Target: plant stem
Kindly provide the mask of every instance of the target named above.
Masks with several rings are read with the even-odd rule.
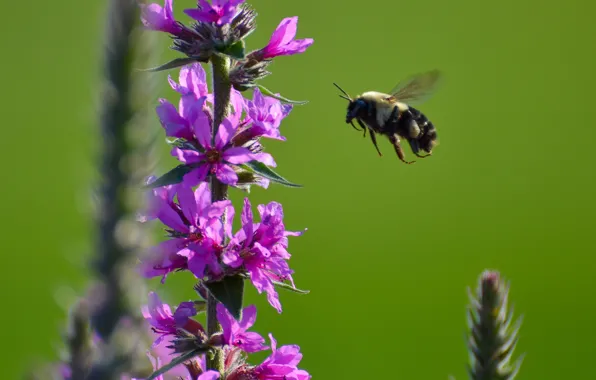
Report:
[[[212,131],[212,144],[214,145],[217,132],[219,127],[223,120],[228,114],[230,109],[231,85],[229,78],[230,60],[227,58],[215,55],[211,57],[213,76],[214,112]],[[217,315],[216,311],[217,301],[210,293],[207,302],[207,331],[209,336],[221,330],[221,327],[217,320]],[[227,193],[228,187],[219,181],[215,176],[211,176],[211,194],[212,202],[220,201],[227,199]],[[212,359],[207,357],[207,368],[223,372],[224,368],[224,359],[222,350],[218,349]],[[225,224],[226,215],[222,215],[222,223]]]
[[[100,361],[93,366],[87,379],[120,379],[123,373],[135,366],[139,352],[137,340],[148,335],[140,314],[140,294],[145,293],[142,279],[134,272],[136,254],[152,243],[151,235],[147,228],[134,222],[136,211],[141,207],[142,200],[137,193],[140,182],[154,170],[156,152],[154,144],[155,134],[158,130],[149,116],[149,105],[154,102],[156,82],[135,72],[135,68],[151,66],[156,57],[155,40],[139,26],[140,9],[137,0],[110,0],[108,6],[103,64],[104,78],[101,110],[99,124],[102,139],[101,144],[100,183],[98,194],[97,219],[97,233],[93,266],[97,279],[90,296],[92,328],[110,348],[102,350]],[[114,352],[114,347],[118,347],[119,352]]]

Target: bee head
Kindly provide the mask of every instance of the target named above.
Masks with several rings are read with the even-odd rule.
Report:
[[[346,123],[351,123],[354,118],[357,117],[360,112],[368,108],[367,103],[363,99],[359,98],[353,100],[348,93],[344,90],[337,84],[333,83],[343,94],[338,96],[349,101],[346,118]]]
[[[363,111],[364,111],[368,108],[368,104],[362,99],[357,99],[352,101],[351,101],[348,106],[346,118],[346,123],[349,123]]]

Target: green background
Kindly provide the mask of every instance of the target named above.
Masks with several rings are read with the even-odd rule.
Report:
[[[254,204],[275,200],[283,203],[288,229],[308,228],[308,233],[289,242],[297,286],[313,291],[307,297],[281,292],[284,314],[279,315],[251,289],[246,300],[260,307],[256,330],[264,334],[273,332],[280,344],[299,343],[305,356],[301,365],[317,379],[346,378],[433,379],[466,378],[465,317],[466,287],[474,286],[483,268],[497,268],[512,282],[512,300],[524,319],[518,351],[527,353],[519,379],[583,379],[592,377],[596,335],[594,232],[595,190],[593,144],[596,137],[594,126],[595,6],[587,1],[547,2],[534,0],[489,2],[424,0],[420,1],[252,1],[259,14],[259,28],[248,40],[249,49],[263,47],[281,17],[300,16],[298,38],[313,37],[316,43],[303,55],[277,58],[264,85],[292,99],[309,99],[309,105],[297,107],[281,126],[288,142],[267,142],[267,149],[275,155],[281,175],[306,186],[299,190],[273,186],[267,191],[255,188],[250,197]],[[92,232],[88,202],[96,171],[98,87],[104,11],[103,2],[62,1],[5,3],[1,37],[4,54],[1,61],[3,134],[1,140],[3,269],[0,286],[4,308],[1,317],[3,378],[18,379],[22,370],[44,359],[56,360],[67,304],[86,289]],[[446,73],[443,85],[433,98],[420,108],[436,124],[441,142],[431,157],[411,166],[401,164],[384,138],[379,145],[385,156],[379,158],[370,142],[344,123],[346,103],[331,84],[336,81],[353,95],[368,90],[388,91],[399,79],[434,67]],[[164,285],[152,284],[172,304],[190,297],[191,276],[180,275]],[[186,21],[180,12],[193,1],[175,1],[176,14]],[[175,164],[164,144],[163,168]],[[174,99],[172,91],[164,86],[162,95]],[[168,36],[159,37],[165,50]],[[237,205],[242,194],[232,195]]]

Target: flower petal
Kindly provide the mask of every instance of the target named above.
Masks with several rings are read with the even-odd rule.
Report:
[[[174,147],[171,152],[171,155],[177,158],[181,162],[187,164],[197,163],[204,159],[203,155],[197,151],[184,149],[184,150],[177,147]]]
[[[261,153],[257,153],[252,155],[253,158],[257,161],[261,162],[266,165],[271,167],[275,167],[277,166],[275,161],[272,155],[268,153],[262,152]]]
[[[278,295],[270,279],[258,268],[246,268],[249,272],[251,281],[259,293],[266,292],[268,301],[272,307],[273,306],[280,314],[282,311],[282,307],[280,301],[279,303]]]
[[[204,164],[186,174],[183,178],[183,183],[185,186],[192,187],[196,186],[200,182],[204,181],[206,178],[210,168],[210,165]]]
[[[216,170],[216,176],[222,183],[230,185],[234,185],[236,184],[238,180],[238,176],[230,166],[223,164],[218,164]]]
[[[275,47],[287,44],[294,39],[297,31],[298,16],[291,17],[285,18],[281,21],[276,29],[273,34],[271,38],[268,46],[275,46]]]
[[[163,99],[159,99],[160,105],[156,107],[156,112],[162,126],[166,132],[166,136],[189,139],[192,139],[192,132],[188,123],[184,118],[180,116],[174,105]]]
[[[243,309],[243,311],[241,320],[239,323],[239,327],[244,331],[248,330],[251,326],[253,326],[256,320],[256,318],[257,310],[255,305],[251,305]]]
[[[189,223],[194,226],[197,226],[198,216],[197,210],[197,206],[193,191],[190,187],[182,185],[178,187],[178,193],[177,191],[178,198],[178,202],[183,213],[183,214]]]
[[[241,164],[249,162],[253,160],[256,155],[252,153],[249,149],[242,147],[233,147],[224,151],[222,156],[223,160],[228,162],[232,164]]]
[[[216,149],[220,150],[230,142],[234,135],[236,131],[237,124],[235,125],[227,118],[223,120],[223,121],[219,127],[216,135],[215,146]]]
[[[237,251],[228,249],[223,253],[222,258],[223,263],[233,268],[237,268],[241,266],[243,264],[243,260]]]
[[[158,210],[157,215],[158,219],[167,226],[176,231],[184,233],[188,233],[188,227],[180,217],[180,215],[169,205],[164,205]]]
[[[200,375],[199,376],[197,380],[216,380],[220,378],[220,373],[216,371],[212,370],[208,370],[210,371],[205,372]]]
[[[199,115],[197,115],[197,118],[193,124],[193,129],[195,136],[202,147],[206,149],[210,149],[212,147],[211,142],[211,126],[210,126],[206,116],[203,112],[199,112]]]
[[[231,344],[231,339],[232,331],[236,322],[225,307],[220,303],[218,303],[216,308],[217,312],[217,319],[222,327],[224,340],[226,344]]]

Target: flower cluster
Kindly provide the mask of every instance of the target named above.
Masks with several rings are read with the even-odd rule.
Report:
[[[290,345],[277,348],[277,342],[270,333],[270,346],[265,345],[265,339],[259,334],[248,330],[253,326],[256,320],[256,307],[252,305],[244,308],[241,320],[237,321],[220,303],[217,307],[217,318],[223,329],[222,333],[208,337],[200,323],[191,318],[197,313],[191,303],[185,302],[181,303],[173,314],[169,305],[163,304],[155,293],[150,293],[149,303],[144,312],[144,318],[152,325],[157,337],[154,343],[154,348],[158,348],[156,357],[151,356],[152,361],[157,368],[159,363],[169,361],[167,350],[159,350],[159,347],[176,350],[183,349],[192,341],[195,346],[203,346],[206,352],[212,348],[221,348],[225,354],[224,361],[223,375],[216,371],[209,371],[205,369],[205,359],[204,354],[199,355],[175,369],[170,375],[174,375],[184,379],[219,379],[221,375],[226,379],[240,380],[245,379],[292,379],[301,380],[310,378],[307,372],[296,368],[302,357],[298,346]],[[246,353],[253,353],[271,349],[271,353],[260,365],[252,366],[246,363]]]
[[[171,154],[181,163],[163,176],[147,178],[148,206],[138,218],[140,222],[159,221],[165,226],[166,237],[140,260],[139,271],[146,278],[161,277],[162,285],[171,273],[188,271],[198,280],[195,287],[199,300],[181,303],[173,311],[152,292],[143,313],[155,336],[152,351],[160,350],[161,354],[151,356],[156,370],[164,364],[166,375],[192,379],[310,379],[310,374],[297,368],[302,356],[298,346],[278,346],[270,333],[270,346],[260,334],[249,331],[256,319],[256,306],[242,307],[243,285],[248,281],[261,293],[266,293],[269,304],[281,313],[282,307],[276,287],[297,291],[289,264],[288,237],[302,235],[303,231],[286,231],[282,204],[275,202],[257,205],[258,216],[254,214],[251,202],[246,197],[239,213],[240,225],[237,230],[232,229],[236,210],[227,196],[228,187],[248,191],[253,184],[266,189],[272,182],[295,186],[275,172],[276,162],[263,145],[265,139],[286,140],[280,131],[280,125],[293,109],[291,102],[257,84],[268,73],[265,69],[274,57],[302,53],[313,43],[312,39],[295,40],[298,17],[283,19],[265,47],[246,54],[244,38],[255,30],[255,12],[241,0],[199,0],[196,8],[183,11],[195,21],[187,26],[174,19],[172,0],[165,0],[164,5],[152,4],[142,6],[142,21],[146,28],[171,34],[175,49],[187,55],[163,66],[169,68],[180,67],[178,78],[168,77],[170,87],[180,96],[177,105],[160,98],[156,112],[171,148]],[[246,361],[249,354],[270,349],[272,354],[259,365],[250,365]],[[202,63],[213,63],[214,88],[210,91]],[[206,328],[193,317],[204,312],[208,315]],[[252,99],[246,98],[242,93],[252,88]],[[222,330],[213,328],[215,317]]]
[[[143,5],[142,14],[142,22],[147,29],[169,33],[173,39],[173,49],[185,54],[192,61],[207,62],[213,54],[226,54],[236,59],[229,77],[235,88],[242,91],[254,87],[256,81],[268,75],[267,67],[275,57],[292,55],[305,52],[307,48],[313,44],[314,40],[309,38],[296,40],[298,17],[291,17],[283,19],[273,33],[268,44],[262,48],[244,55],[244,43],[243,39],[256,29],[255,19],[257,14],[242,0],[214,0],[210,3],[205,0],[199,0],[196,8],[187,9],[183,12],[194,21],[189,25],[185,25],[174,18],[172,0],[165,0],[163,7],[157,4]]]
[[[143,260],[140,266],[141,273],[148,278],[162,276],[162,283],[170,272],[188,269],[197,279],[207,282],[217,281],[227,276],[247,275],[259,293],[265,291],[270,304],[280,312],[282,310],[274,284],[289,281],[293,287],[292,271],[286,261],[292,256],[288,253],[288,236],[300,236],[302,232],[286,231],[283,221],[283,210],[281,204],[274,202],[258,206],[260,221],[255,223],[250,202],[246,197],[241,216],[242,227],[232,235],[232,224],[234,209],[230,201],[211,202],[211,194],[207,183],[203,182],[194,191],[185,184],[171,185],[153,190],[148,213],[139,217],[144,221],[158,219],[164,224],[169,238],[158,245],[148,257]],[[224,225],[221,218],[226,211],[228,216]],[[224,244],[227,237],[229,242]]]

